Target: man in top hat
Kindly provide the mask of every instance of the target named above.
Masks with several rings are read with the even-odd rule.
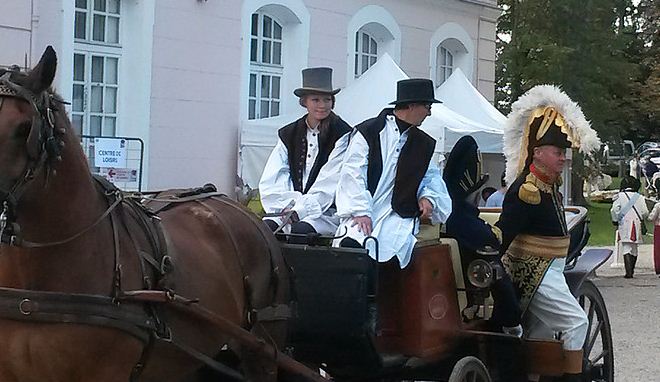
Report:
[[[563,205],[563,197],[559,190],[561,174],[566,158],[566,149],[575,148],[586,154],[598,149],[600,142],[578,105],[557,87],[548,85],[535,86],[513,104],[504,132],[504,143],[506,160],[506,181],[510,186],[504,199],[501,216],[498,224],[503,233],[502,260],[507,271],[511,276],[518,292],[525,330],[528,337],[552,337],[560,334],[565,353],[564,374],[563,381],[579,381],[582,369],[582,350],[587,333],[588,321],[585,313],[569,290],[563,273],[570,240]]]
[[[337,228],[339,220],[333,207],[340,167],[349,142],[352,128],[338,116],[332,112],[335,102],[335,96],[340,90],[332,88],[332,69],[324,67],[303,69],[302,74],[303,86],[295,90],[294,94],[299,97],[299,104],[308,110],[306,115],[278,130],[279,140],[268,160],[259,183],[261,202],[265,211],[270,217],[264,219],[265,223],[274,231],[282,229],[301,236],[292,235],[290,242],[299,243],[306,241],[303,235],[316,233],[333,236]]]
[[[419,227],[419,218],[430,218],[435,222],[444,222],[451,212],[451,202],[437,164],[431,161],[435,146],[435,140],[418,128],[427,116],[431,115],[431,104],[441,102],[434,98],[432,81],[426,79],[410,79],[397,82],[397,100],[393,102],[395,108],[386,108],[377,117],[364,121],[356,127],[357,132],[352,139],[338,182],[336,202],[338,214],[342,220],[336,235],[343,237],[334,241],[334,246],[362,246],[366,237],[373,236],[378,239],[380,261],[387,261],[396,256],[402,269],[409,263]],[[367,247],[371,256],[375,258],[374,241],[367,241]]]

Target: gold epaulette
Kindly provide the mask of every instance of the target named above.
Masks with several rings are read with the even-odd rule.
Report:
[[[533,174],[529,173],[527,176],[524,183],[520,186],[518,194],[519,198],[524,202],[528,204],[537,205],[541,203],[541,198],[540,191],[535,182],[536,178]]]

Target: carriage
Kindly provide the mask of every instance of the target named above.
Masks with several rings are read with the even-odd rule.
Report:
[[[443,235],[439,227],[422,226],[411,264],[401,271],[397,263],[377,263],[364,250],[303,245],[283,244],[283,254],[292,271],[292,287],[296,313],[290,325],[289,347],[296,360],[325,369],[337,381],[386,381],[425,380],[457,382],[498,380],[499,354],[505,348],[518,348],[518,355],[524,355],[525,372],[545,376],[561,376],[563,365],[561,342],[557,340],[524,339],[488,330],[487,322],[492,306],[488,288],[496,276],[496,269],[490,266],[492,252],[462,253],[456,240]],[[613,381],[613,357],[610,325],[603,298],[589,276],[612,255],[610,250],[592,249],[581,253],[589,237],[586,209],[577,206],[566,209],[567,220],[571,234],[571,245],[565,273],[569,286],[589,317],[589,333],[584,346],[584,381]],[[494,223],[499,215],[499,209],[482,209],[481,218]],[[479,309],[476,316],[467,316],[468,300]]]
[[[281,245],[254,214],[210,188],[130,195],[90,175],[85,158],[65,112],[62,99],[49,90],[55,75],[56,55],[50,46],[30,74],[0,70],[0,283],[0,347],[7,350],[0,355],[0,380],[9,382],[50,381],[132,381],[205,380],[192,374],[204,363],[228,380],[273,381],[279,369],[282,380],[326,381],[318,371],[323,368],[335,380],[396,381],[418,379],[456,382],[498,380],[501,349],[514,349],[525,355],[526,372],[547,376],[559,375],[563,362],[560,341],[528,340],[487,330],[487,320],[491,307],[488,288],[496,274],[491,265],[492,253],[461,253],[460,244],[431,226],[424,226],[410,266],[400,271],[398,264],[374,262],[364,250],[335,248],[319,245]],[[585,209],[569,207],[567,219],[571,231],[571,248],[565,273],[569,285],[589,316],[589,333],[585,346],[584,369],[589,381],[613,381],[613,357],[610,327],[604,301],[589,277],[612,253],[608,250],[583,250],[589,236]],[[498,210],[484,210],[481,217],[491,222],[497,219]],[[466,314],[467,301],[480,312],[476,316]]]

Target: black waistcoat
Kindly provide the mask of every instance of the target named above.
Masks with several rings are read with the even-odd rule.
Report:
[[[393,188],[392,209],[402,217],[407,218],[419,216],[417,192],[432,157],[436,141],[423,131],[414,126],[409,129],[408,138],[403,147],[397,162],[394,189]],[[369,146],[369,157],[367,173],[367,187],[371,194],[375,193],[382,174],[383,167],[382,154],[380,142],[380,133],[385,127],[387,115],[393,115],[393,109],[385,109],[376,117],[363,122],[355,128],[363,135]]]
[[[348,124],[332,112],[328,118],[329,124],[320,128],[319,137],[319,151],[308,177],[307,183],[303,186],[303,172],[305,168],[308,142],[307,141],[307,125],[305,121],[306,115],[294,122],[282,128],[278,131],[278,136],[287,149],[290,174],[293,181],[294,190],[302,193],[306,193],[314,183],[322,167],[327,162],[332,151],[337,141],[344,135],[351,132],[352,128]]]

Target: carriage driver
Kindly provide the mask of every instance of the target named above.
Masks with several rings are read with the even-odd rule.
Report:
[[[426,79],[408,79],[397,82],[397,100],[393,102],[394,108],[386,108],[377,117],[364,121],[356,127],[357,131],[351,141],[339,178],[336,200],[338,214],[342,220],[336,236],[346,235],[333,241],[334,246],[361,247],[367,235],[376,237],[379,243],[379,260],[385,262],[397,255],[401,269],[409,263],[419,227],[418,217],[431,218],[433,222],[444,222],[451,212],[451,201],[437,164],[431,161],[436,141],[417,127],[431,114],[431,104],[441,102],[434,98],[433,81]],[[371,256],[375,258],[374,241],[366,241]]]
[[[333,206],[340,167],[349,142],[352,128],[338,116],[332,112],[335,102],[335,96],[340,90],[332,88],[332,69],[324,67],[303,69],[302,74],[303,86],[295,90],[294,94],[299,97],[299,104],[307,109],[307,114],[278,131],[279,140],[268,160],[259,183],[261,202],[266,213],[272,216],[263,220],[274,232],[280,228],[295,234],[308,234],[317,233],[327,235],[334,235],[339,221]],[[305,243],[305,237],[291,236],[290,243]]]
[[[548,85],[535,86],[513,104],[504,129],[504,144],[506,160],[506,182],[511,185],[505,196],[499,223],[503,236],[501,251],[503,264],[512,278],[518,292],[526,335],[531,338],[551,338],[560,335],[565,353],[563,381],[580,381],[582,369],[582,350],[588,328],[588,318],[569,289],[563,273],[570,240],[563,205],[563,197],[559,190],[561,183],[561,174],[566,158],[566,148],[577,148],[585,155],[599,147],[599,139],[584,116],[579,106],[557,87]]]

